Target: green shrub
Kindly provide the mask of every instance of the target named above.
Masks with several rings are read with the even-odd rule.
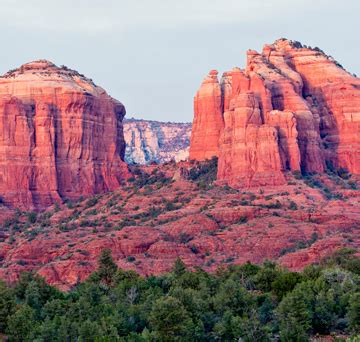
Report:
[[[298,210],[298,206],[297,205],[294,201],[290,201],[289,208],[291,210]]]
[[[99,197],[93,197],[91,198],[86,201],[85,208],[89,208],[97,204],[99,199],[97,198]]]
[[[236,224],[243,224],[247,222],[248,220],[249,219],[245,216],[241,216],[237,221]]]
[[[196,162],[194,167],[192,167],[189,171],[189,179],[192,181],[196,182],[201,189],[207,189],[216,180],[217,176],[217,167],[218,161],[217,157],[213,157],[212,159],[201,162]]]
[[[292,172],[294,177],[299,180],[302,179],[303,176],[302,175],[301,171],[297,170],[296,170]]]
[[[33,211],[31,213],[30,211],[27,215],[27,219],[30,224],[32,224],[36,223],[37,219],[37,213]]]

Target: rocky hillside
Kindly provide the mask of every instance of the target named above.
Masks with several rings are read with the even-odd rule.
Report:
[[[344,70],[341,65],[318,48],[307,47],[298,42],[280,39],[270,45],[265,45],[261,53],[251,50],[247,51],[247,63],[245,69],[236,68],[224,73],[219,83],[217,70],[212,70],[204,80],[195,97],[195,114],[191,139],[190,159],[202,160],[215,156],[219,156],[218,179],[237,186],[256,186],[277,185],[286,183],[285,171],[300,171],[305,174],[342,168],[360,175],[360,79]]]
[[[109,96],[103,89],[97,86],[89,79],[75,71],[64,67],[58,67],[45,59],[29,63],[9,72],[0,78],[0,199],[9,206],[41,209],[61,200],[77,198],[82,195],[90,195],[118,188],[120,183],[128,174],[127,167],[123,160],[125,147],[123,135],[122,120],[126,110],[123,105]]]
[[[35,270],[51,284],[67,289],[84,280],[96,267],[99,254],[103,248],[110,248],[118,266],[125,269],[133,269],[144,275],[159,274],[171,269],[176,258],[180,257],[188,266],[198,266],[207,271],[215,271],[220,265],[239,264],[249,261],[259,263],[267,259],[276,260],[282,265],[296,271],[330,254],[338,248],[345,246],[360,250],[360,194],[356,178],[347,174],[331,173],[304,177],[297,173],[286,175],[287,181],[285,185],[247,190],[239,190],[213,183],[216,175],[216,160],[200,163],[188,162],[132,167],[133,177],[129,178],[127,184],[118,190],[79,201],[53,207],[42,213],[26,212],[8,212],[1,225],[0,236],[0,279],[14,281],[23,270]]]
[[[177,123],[130,119],[124,119],[124,136],[126,144],[125,161],[131,164],[148,164],[152,162],[161,163],[167,162],[171,160],[179,161],[188,159],[188,154],[190,142],[191,127],[191,123]]]

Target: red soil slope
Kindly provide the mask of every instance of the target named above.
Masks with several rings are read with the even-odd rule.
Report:
[[[187,163],[143,167],[147,174],[140,177],[141,172],[122,189],[73,204],[63,205],[38,215],[35,223],[34,214],[18,213],[17,217],[4,223],[0,238],[0,277],[13,282],[22,270],[35,270],[53,284],[66,289],[85,279],[96,267],[96,260],[102,248],[111,248],[117,264],[126,269],[133,269],[145,275],[156,274],[169,270],[178,256],[188,265],[202,267],[208,271],[214,271],[218,266],[251,261],[259,264],[266,259],[278,260],[281,264],[297,271],[306,265],[317,261],[341,246],[360,248],[360,201],[359,190],[354,190],[355,184],[354,176],[347,180],[333,174],[313,177],[306,179],[286,173],[286,184],[252,190],[236,190],[226,186],[214,185],[207,189],[204,181],[189,179],[195,166]],[[140,178],[147,181],[148,185],[141,186]]]

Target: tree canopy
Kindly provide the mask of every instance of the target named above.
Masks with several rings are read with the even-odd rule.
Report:
[[[109,250],[103,250],[100,256],[98,270],[87,280],[66,294],[50,286],[39,276],[25,272],[16,284],[8,285],[0,281],[0,339],[3,334],[11,341],[170,341],[308,341],[311,336],[318,334],[348,335],[350,341],[357,341],[360,333],[360,260],[347,250],[340,251],[319,265],[308,266],[302,273],[291,272],[271,262],[258,266],[249,263],[220,269],[214,274],[207,273],[200,269],[189,270],[180,259],[176,260],[173,271],[167,274],[143,278],[134,272],[118,269]]]

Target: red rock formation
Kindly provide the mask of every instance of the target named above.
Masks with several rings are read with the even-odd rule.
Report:
[[[245,186],[258,185],[281,184],[285,180],[281,171],[281,163],[278,145],[278,137],[277,130],[270,126],[262,124],[261,114],[258,102],[253,92],[241,93],[231,101],[229,111],[224,113],[224,117],[225,127],[220,142],[220,155],[218,169],[218,178],[227,180],[233,184]]]
[[[126,164],[122,161],[124,154],[124,144],[122,122],[126,110],[123,105],[106,94],[104,90],[82,75],[65,67],[60,68],[45,60],[41,60],[26,64],[0,78],[0,195],[6,204],[28,208],[41,208],[64,199],[97,193],[117,188],[127,172]]]
[[[278,132],[278,139],[279,149],[282,166],[282,170],[288,170],[286,169],[296,170],[300,170],[300,162],[301,160],[299,147],[298,142],[298,137],[297,122],[296,117],[294,113],[290,111],[282,111],[274,110],[269,112],[268,120],[268,124],[276,128]]]
[[[313,112],[320,116],[319,120],[319,124],[325,159],[333,163],[334,167],[342,167],[347,168],[350,172],[360,174],[360,79],[352,75],[342,68],[343,67],[332,58],[326,55],[319,49],[312,49],[300,47],[292,42],[285,40],[277,40],[274,45],[274,49],[282,50],[286,54],[289,64],[302,77],[304,85],[303,90],[303,95],[313,109]]]
[[[259,90],[259,96],[263,103],[263,114],[266,123],[273,120],[269,118],[271,109],[283,111],[284,110],[289,110],[293,112],[296,119],[296,123],[298,134],[297,138],[301,157],[300,164],[302,169],[307,172],[319,172],[323,171],[323,163],[321,158],[319,128],[317,128],[318,124],[307,103],[297,91],[302,83],[293,80],[294,76],[286,68],[284,73],[263,56],[251,51],[248,55],[248,59],[247,70],[251,78],[255,77],[259,80],[259,75],[261,76],[262,84],[258,81],[254,88]],[[288,156],[289,159],[294,159],[298,156]],[[299,170],[298,165],[292,170]],[[287,73],[293,78],[287,78]],[[278,66],[282,65],[277,60]],[[269,91],[264,92],[264,87]]]
[[[284,177],[278,175],[288,170],[301,170],[305,172],[322,172],[326,166],[343,167],[356,174],[360,174],[360,80],[347,72],[336,62],[317,48],[313,49],[304,47],[300,43],[281,39],[270,45],[265,45],[261,54],[250,49],[247,54],[247,64],[244,70],[237,68],[223,74],[221,85],[222,112],[215,106],[213,98],[207,103],[208,97],[203,97],[201,104],[203,108],[207,108],[206,112],[195,110],[194,122],[198,123],[192,135],[190,150],[197,151],[191,158],[202,160],[204,155],[219,157],[218,179],[233,183],[242,179],[239,184],[258,185],[257,179],[261,179],[264,184],[277,184],[284,181]],[[213,119],[207,122],[207,118],[217,118],[220,135],[218,142],[218,152],[214,144],[214,134],[210,138],[206,133],[210,124],[212,132],[216,131]],[[239,103],[239,95],[252,96],[249,103]],[[255,121],[256,130],[248,121],[249,116]],[[252,139],[261,139],[262,146],[259,145],[259,140]],[[195,107],[199,101],[196,96]],[[248,134],[250,125],[252,134]],[[258,149],[261,149],[261,158]],[[209,143],[213,144],[208,148]]]
[[[194,112],[195,114],[192,129],[189,157],[190,159],[201,160],[209,159],[213,156],[218,156],[219,150],[219,144],[218,144],[220,133],[223,127],[222,110],[222,101],[220,84],[219,84],[217,76],[218,72],[216,70],[212,70],[202,83],[202,84],[194,99]]]

